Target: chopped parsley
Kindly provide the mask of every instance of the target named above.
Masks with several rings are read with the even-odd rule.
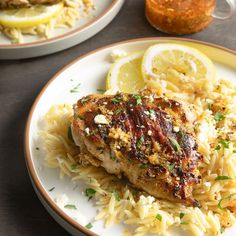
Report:
[[[136,145],[138,149],[139,148],[143,145],[144,141],[145,141],[143,136],[137,141]]]
[[[107,91],[104,89],[99,88],[98,87],[97,92],[104,93]]]
[[[71,170],[75,170],[76,169],[78,165],[76,164],[72,164],[71,166]]]
[[[77,210],[77,207],[74,205],[72,204],[68,204],[63,207],[65,208],[75,210]]]
[[[180,152],[181,148],[179,144],[175,138],[171,138],[171,136],[169,139],[171,143],[172,148],[173,147],[176,152]]]
[[[182,221],[184,222],[179,223],[182,225],[188,225],[188,222]]]
[[[156,213],[155,219],[159,220],[161,223],[162,219],[162,215],[158,213],[157,215]]]
[[[120,98],[114,98],[111,100],[114,104],[118,104],[122,103],[123,100]]]
[[[225,227],[221,226],[220,231],[221,234],[224,233],[225,229]]]
[[[98,133],[98,130],[94,130],[88,134],[86,132],[86,137],[90,137]]]
[[[229,141],[227,140],[223,140],[223,139],[218,142],[226,149],[230,148],[229,147]]]
[[[221,148],[222,147],[218,144],[215,149],[216,150],[220,150]]]
[[[217,176],[215,180],[231,180],[232,178],[228,176]]]
[[[230,200],[234,195],[235,197],[236,193],[232,193],[234,194],[231,194],[227,196],[222,198],[219,202],[217,206],[220,210],[226,211],[227,210],[223,207],[222,206],[222,202],[225,201]]]
[[[140,170],[141,169],[145,169],[148,168],[148,163],[143,163],[139,165]]]
[[[236,150],[233,150],[233,153],[236,153]]]
[[[72,131],[70,126],[69,125],[67,135],[68,139],[73,141]]]
[[[215,121],[219,122],[220,121],[224,120],[226,118],[225,115],[221,114],[223,113],[217,112],[216,112],[214,116]]]
[[[212,108],[212,104],[209,103],[207,106],[210,111]]]
[[[89,198],[88,200],[92,199],[95,195],[96,194],[96,190],[95,190],[91,188],[87,188],[85,191],[86,196]]]
[[[170,173],[171,172],[174,170],[175,164],[176,163],[171,163],[173,164],[169,164],[167,167]]]
[[[110,155],[110,159],[114,161],[116,160],[116,156],[112,153]]]
[[[75,86],[75,87],[70,90],[70,93],[77,93],[79,88],[81,84],[80,83]]]
[[[150,110],[149,113],[150,117],[156,116],[155,115],[155,110]]]
[[[116,201],[120,201],[120,197],[119,193],[115,190],[112,191],[112,192],[114,196]]]
[[[52,192],[55,188],[56,187],[53,187],[47,191]]]
[[[181,212],[179,216],[181,220],[185,215],[185,213]]]
[[[139,94],[134,94],[133,97],[136,101],[136,105],[142,104],[142,96],[138,95]]]
[[[116,115],[124,111],[124,109],[120,108],[114,111],[115,116]]]
[[[92,223],[88,223],[85,227],[88,229],[91,229],[93,227]]]

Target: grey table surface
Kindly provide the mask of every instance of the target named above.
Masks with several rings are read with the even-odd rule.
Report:
[[[83,43],[72,48],[52,55],[32,59],[9,61],[0,61],[0,157],[0,235],[16,236],[17,235],[29,236],[56,235],[69,235],[65,230],[58,225],[46,211],[38,199],[31,185],[24,160],[23,141],[25,123],[32,104],[37,95],[50,78],[59,70],[74,59],[90,51],[100,47],[106,45],[124,40],[143,37],[165,37],[166,35],[153,29],[146,20],[144,14],[144,0],[126,0],[125,4],[115,20],[97,35]],[[185,36],[187,38],[195,39],[217,44],[231,49],[236,51],[236,14],[231,19],[224,21],[216,20],[205,30],[196,34]],[[219,0],[221,5],[224,0]]]

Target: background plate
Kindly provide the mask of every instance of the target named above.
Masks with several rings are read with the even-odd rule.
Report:
[[[84,17],[77,21],[74,27],[70,28],[60,29],[55,29],[51,39],[41,40],[35,36],[24,36],[25,43],[21,44],[11,44],[10,40],[0,33],[0,59],[19,59],[35,57],[49,54],[60,51],[73,46],[82,42],[91,37],[100,31],[106,26],[110,23],[120,10],[125,0],[94,0],[94,2],[96,9],[92,11],[89,17]]]
[[[25,149],[26,161],[33,185],[40,199],[45,207],[54,218],[60,224],[72,234],[77,236],[81,230],[87,234],[94,235],[94,234],[86,230],[83,226],[92,221],[96,213],[96,208],[92,200],[88,202],[86,197],[83,194],[84,189],[86,188],[82,182],[78,183],[74,183],[68,178],[59,181],[59,171],[56,169],[51,169],[44,167],[44,158],[45,154],[41,148],[37,152],[36,147],[42,147],[38,135],[40,125],[44,115],[53,104],[74,103],[81,97],[92,93],[96,93],[97,88],[105,88],[105,79],[111,63],[110,53],[114,50],[123,50],[127,52],[132,52],[144,50],[148,47],[156,43],[176,43],[188,45],[197,48],[211,58],[215,64],[217,69],[217,76],[236,81],[236,53],[232,51],[213,45],[201,42],[171,38],[150,38],[148,39],[141,39],[124,42],[99,49],[84,56],[76,60],[56,74],[47,84],[37,98],[32,108],[28,118],[25,135]],[[111,226],[105,229],[102,221],[93,223],[94,227],[91,229],[94,233],[105,236],[116,235],[122,235],[124,228],[123,224]],[[69,198],[69,202],[78,206],[78,211],[73,211],[65,209],[61,210],[56,204],[54,199],[62,194],[66,194]],[[81,85],[77,94],[70,93],[70,89],[76,86],[79,82]],[[225,235],[236,235],[236,226],[226,231]],[[188,232],[180,232],[174,231],[173,235],[191,236]],[[54,192],[47,192],[51,187],[55,187]]]

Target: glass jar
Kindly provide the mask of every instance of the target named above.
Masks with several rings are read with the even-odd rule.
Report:
[[[214,17],[221,19],[229,18],[235,9],[235,0],[226,0],[230,7],[230,12],[224,13],[218,13],[214,15],[214,11],[216,6],[216,0],[146,0],[146,16],[149,22],[157,29],[163,32],[182,35],[183,34],[189,34],[194,33],[200,31],[208,26],[212,21]]]

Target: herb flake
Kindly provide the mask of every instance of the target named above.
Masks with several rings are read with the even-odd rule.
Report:
[[[115,190],[112,192],[114,196],[116,201],[120,201],[120,197],[119,193]]]
[[[134,94],[133,97],[136,101],[136,105],[138,105],[142,104],[142,96],[138,95],[139,94]]]
[[[68,129],[67,136],[69,140],[73,141],[72,130],[71,131],[71,126],[69,126]]]
[[[75,86],[75,87],[70,90],[70,93],[77,93],[79,88],[81,84],[80,83]]]
[[[232,180],[232,178],[228,176],[217,176],[215,180]]]
[[[96,190],[95,190],[91,188],[87,188],[85,191],[86,196],[89,198],[88,200],[92,199],[95,195],[96,194]]]
[[[181,220],[185,215],[185,213],[181,212],[179,216]]]
[[[53,187],[48,190],[50,192],[51,192],[56,188],[54,187]]]
[[[145,169],[148,168],[148,163],[143,163],[139,165],[140,170],[141,169]]]
[[[221,114],[223,113],[217,112],[216,112],[214,116],[214,120],[218,122],[224,120],[226,118],[225,115]]]
[[[234,195],[235,197],[236,193],[232,193],[234,194],[231,194],[227,196],[222,198],[219,202],[217,206],[220,210],[226,211],[227,210],[223,207],[222,206],[222,202],[225,201],[230,200]]]
[[[98,87],[97,92],[104,93],[106,92],[106,90],[101,88],[99,88]]]
[[[121,108],[118,109],[114,111],[114,114],[117,115],[125,110]]]
[[[75,210],[77,210],[77,207],[74,205],[72,204],[68,204],[63,207],[65,208]]]
[[[123,100],[120,98],[114,98],[111,100],[114,104],[118,104],[122,103]]]
[[[169,139],[171,143],[171,145],[174,149],[176,152],[180,152],[181,148],[178,142],[175,138],[170,137]]]
[[[230,148],[229,147],[229,141],[227,140],[223,140],[223,139],[218,142],[226,149]]]
[[[136,145],[138,149],[139,148],[143,145],[144,141],[145,141],[143,136],[137,141]]]
[[[92,223],[88,223],[85,227],[88,229],[91,229],[93,227]]]
[[[155,219],[159,220],[161,223],[162,219],[162,215],[158,213],[157,215],[156,213]]]

